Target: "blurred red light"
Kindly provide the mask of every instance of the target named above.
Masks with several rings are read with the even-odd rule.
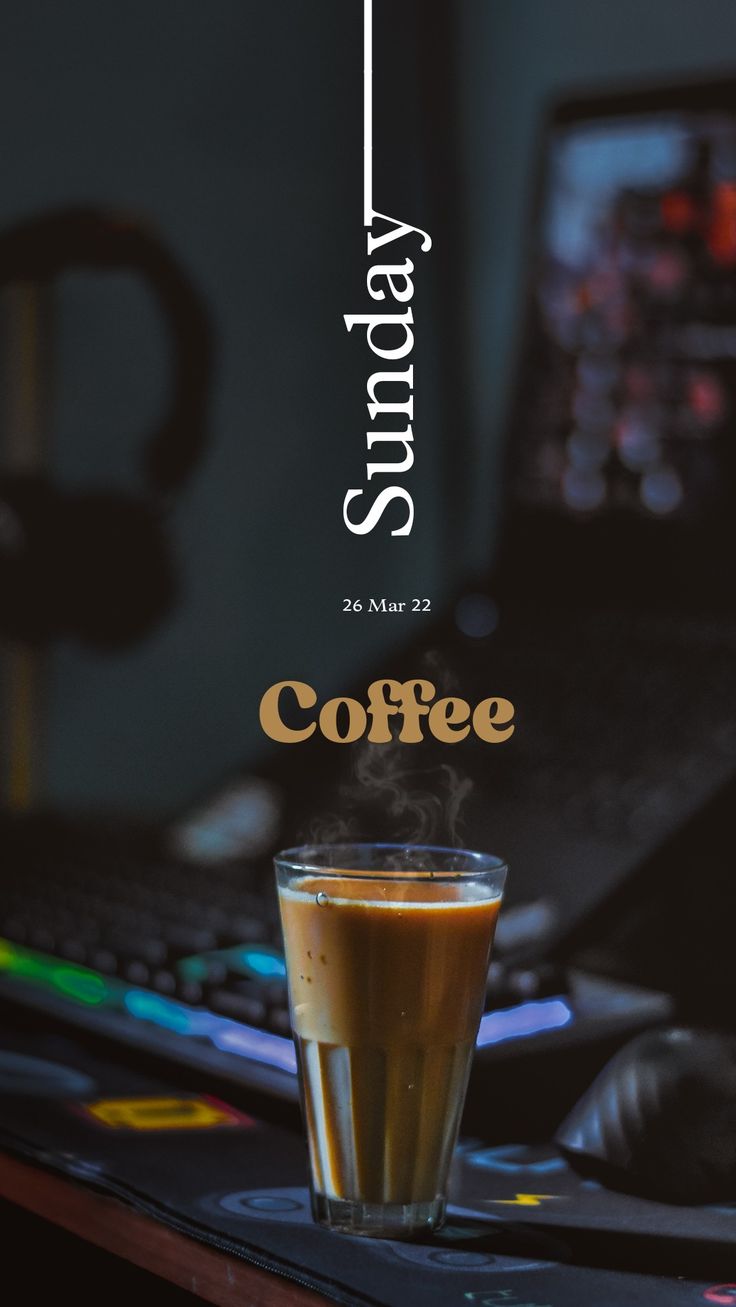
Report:
[[[727,265],[736,263],[736,182],[721,182],[714,189],[712,199],[712,208],[708,234],[708,247],[713,259],[719,263]]]
[[[720,420],[724,414],[724,398],[722,386],[718,378],[707,372],[694,374],[689,380],[688,387],[688,399],[689,405],[694,414],[704,422],[709,424]]]
[[[683,191],[669,191],[661,198],[661,213],[663,225],[667,230],[677,234],[683,234],[693,229],[698,219],[698,209],[692,196]]]

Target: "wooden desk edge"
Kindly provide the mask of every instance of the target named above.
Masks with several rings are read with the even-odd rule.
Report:
[[[197,1295],[218,1307],[324,1307],[329,1300],[321,1295],[198,1242],[136,1211],[121,1201],[101,1194],[0,1152],[0,1196],[87,1241]]]

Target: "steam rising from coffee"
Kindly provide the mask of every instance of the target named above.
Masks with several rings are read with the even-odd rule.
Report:
[[[397,729],[389,744],[372,744],[365,739],[351,748],[350,779],[340,786],[340,811],[323,815],[310,825],[308,838],[311,843],[345,843],[361,839],[373,840],[377,838],[407,845],[436,843],[459,848],[465,847],[461,832],[463,809],[473,788],[473,781],[448,762],[423,764],[418,752],[423,746],[402,744],[396,737]],[[422,673],[432,679],[446,695],[453,692],[452,678],[441,665],[437,654],[432,651],[424,655]]]
[[[389,746],[365,745],[359,752],[354,764],[355,784],[364,801],[380,803],[396,824],[396,837],[400,842],[425,844],[445,840],[452,845],[460,844],[459,823],[461,807],[473,784],[468,778],[463,778],[454,767],[445,763],[430,768],[416,769],[406,764],[407,747],[394,742]],[[433,780],[437,788],[430,788]]]

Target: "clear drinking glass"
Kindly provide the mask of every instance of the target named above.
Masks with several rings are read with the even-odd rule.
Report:
[[[506,875],[505,863],[491,855],[443,848],[378,844],[312,846],[284,851],[275,860],[303,1109],[309,1148],[313,1215],[317,1221],[350,1234],[403,1237],[438,1227],[444,1218],[447,1176],[459,1124],[484,998],[491,946]]]

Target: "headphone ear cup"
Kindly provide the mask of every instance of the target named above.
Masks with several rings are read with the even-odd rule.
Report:
[[[58,615],[61,630],[99,647],[118,646],[136,641],[150,631],[172,606],[177,591],[176,574],[161,519],[155,509],[140,499],[117,492],[59,493],[56,518],[58,548],[52,565],[62,602]]]
[[[68,493],[55,488],[46,477],[23,474],[0,475],[0,634],[38,644],[60,635],[71,635],[98,647],[123,646],[147,634],[171,607],[177,592],[176,574],[161,518],[144,500],[116,492]]]
[[[54,523],[57,496],[47,480],[36,475],[4,472],[0,478],[0,633],[3,637],[39,644],[56,634],[58,626],[57,606],[59,602],[58,589],[48,567],[48,534],[55,538],[58,534]]]

